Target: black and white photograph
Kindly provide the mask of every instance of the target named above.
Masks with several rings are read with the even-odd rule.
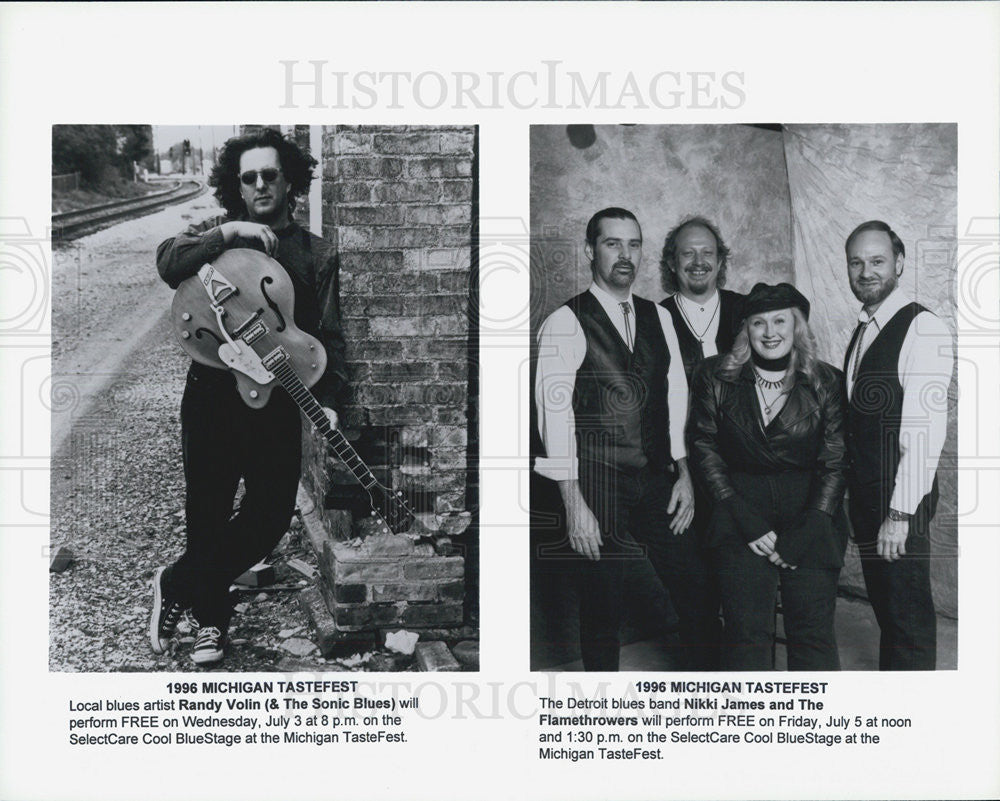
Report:
[[[533,126],[531,130],[531,281],[534,378],[531,570],[531,661],[533,670],[733,671],[942,670],[957,668],[956,284],[957,128],[949,123],[906,124],[604,125]]]
[[[1000,798],[1000,492],[1000,2],[639,1],[107,3],[5,3],[0,12],[0,413],[0,800],[491,801]]]
[[[473,232],[477,200],[477,132],[474,126],[274,126],[60,125],[52,126],[53,270],[53,374],[49,663],[52,671],[458,671],[478,668],[477,282]]]

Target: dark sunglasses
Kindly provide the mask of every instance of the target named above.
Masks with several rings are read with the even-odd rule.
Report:
[[[272,183],[278,178],[280,171],[275,168],[267,168],[257,171],[247,171],[241,174],[240,179],[244,185],[251,186],[256,184],[258,175],[268,184]]]

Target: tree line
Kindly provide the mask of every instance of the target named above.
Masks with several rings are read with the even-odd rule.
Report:
[[[58,175],[76,172],[80,174],[81,187],[92,190],[133,181],[135,164],[153,170],[154,164],[152,125],[54,125],[52,129],[52,174]]]

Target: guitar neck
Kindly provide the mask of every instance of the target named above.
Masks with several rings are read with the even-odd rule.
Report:
[[[286,361],[270,369],[304,414],[324,436],[337,455],[352,472],[366,490],[378,483],[374,475],[340,431],[332,427],[323,409],[310,391],[306,388],[292,368]]]

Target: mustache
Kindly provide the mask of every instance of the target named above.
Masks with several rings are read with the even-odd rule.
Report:
[[[613,268],[626,267],[634,271],[635,267],[634,263],[630,259],[624,258],[620,258],[614,263]]]

